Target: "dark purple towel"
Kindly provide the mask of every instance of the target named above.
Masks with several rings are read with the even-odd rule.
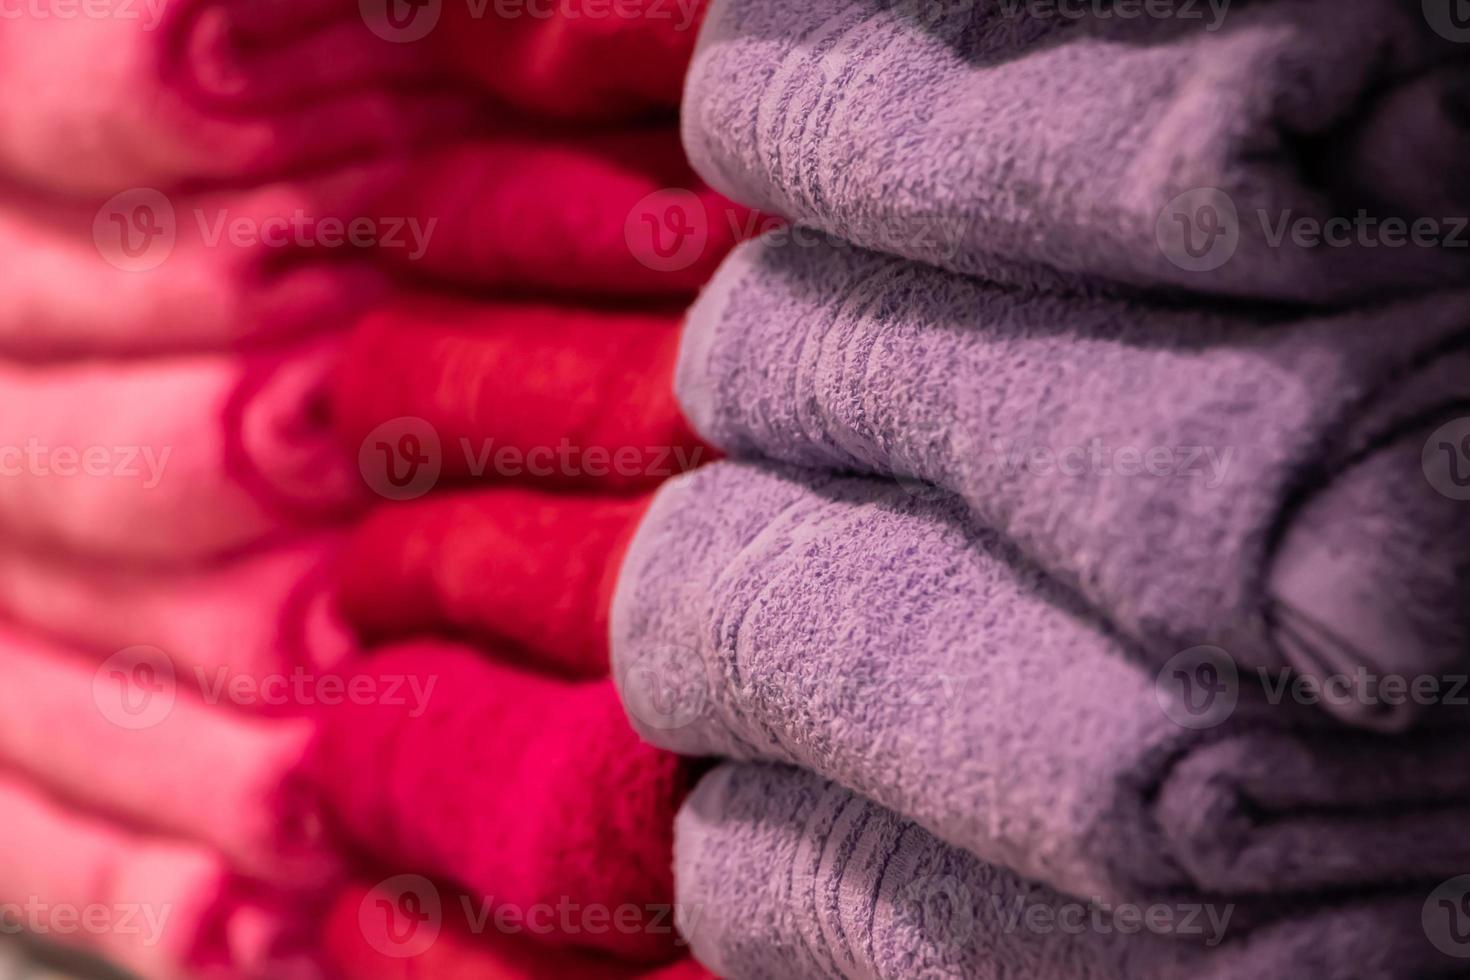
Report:
[[[1470,187],[1463,168],[1470,153],[1470,45],[1445,14],[1436,33],[1418,0],[1281,0],[1211,4],[1202,0],[1091,4],[1042,0],[718,0],[708,14],[686,88],[682,122],[688,155],[705,180],[736,201],[784,216],[853,243],[998,281],[1042,285],[1076,277],[1238,296],[1331,302],[1384,290],[1465,281],[1470,274]]]
[[[860,249],[790,244],[768,236],[733,251],[688,317],[677,380],[679,398],[701,436],[732,455],[899,478],[918,494],[930,483],[957,492],[977,514],[1141,643],[1156,664],[1198,643],[1222,645],[1244,668],[1274,670],[1285,664],[1333,683],[1326,706],[1361,725],[1401,729],[1415,716],[1416,699],[1378,692],[1378,682],[1465,670],[1470,648],[1470,488],[1455,485],[1456,470],[1470,470],[1470,295],[1458,290],[1336,315],[1290,318],[1011,290]]]
[[[1184,687],[1175,671],[1153,669],[996,534],[973,523],[962,502],[945,494],[925,500],[890,482],[724,461],[674,479],[659,490],[624,562],[612,611],[613,669],[628,717],[644,737],[674,752],[798,764],[890,808],[956,847],[1072,894],[1112,901],[1225,899],[1253,917],[1274,915],[1269,905],[1288,896],[1315,903],[1343,890],[1440,881],[1469,869],[1470,739],[1461,710],[1430,731],[1392,737],[1346,730],[1318,710],[1270,704],[1243,682],[1235,688],[1188,661],[1172,665],[1206,689]]]
[[[1116,907],[1061,895],[947,845],[889,811],[804,771],[778,766],[730,763],[706,775],[682,809],[676,825],[675,862],[680,925],[696,957],[725,980],[878,980],[1379,980],[1463,976],[1465,965],[1450,954],[1470,953],[1470,943],[1455,940],[1442,921],[1438,898],[1452,899],[1460,892],[1447,888],[1438,896],[1427,889],[1299,913],[1267,928],[1242,929],[1228,902],[1174,902]]]

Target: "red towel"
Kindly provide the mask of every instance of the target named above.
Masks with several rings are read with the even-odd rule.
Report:
[[[607,676],[609,667],[608,616],[618,565],[648,501],[645,497],[626,499],[545,494],[519,488],[496,489],[431,495],[422,500],[381,506],[349,536],[339,566],[340,605],[344,615],[370,641],[423,632],[463,633],[540,670],[587,678]]]
[[[478,4],[460,1],[444,4],[444,23],[438,30],[452,61],[500,98],[541,116],[603,123],[677,109],[706,0],[558,0],[491,0]]]
[[[763,230],[749,211],[732,203],[704,185],[686,162],[676,129],[671,128],[570,138],[505,134],[428,153],[408,165],[373,213],[416,219],[424,228],[434,221],[426,249],[383,250],[383,258],[404,271],[428,279],[479,288],[603,296],[689,297],[705,282],[735,242]]]
[[[655,970],[579,951],[551,948],[525,940],[529,926],[509,918],[498,925],[474,899],[465,905],[465,896],[448,894],[424,880],[391,879],[375,888],[360,885],[348,888],[338,897],[329,914],[323,941],[323,956],[341,980],[545,980],[549,978],[576,978],[580,980],[714,980],[714,976],[690,958]]]
[[[673,817],[693,778],[687,762],[642,742],[631,730],[610,680],[575,684],[527,674],[456,647],[423,641],[395,647],[370,658],[346,679],[349,686],[384,692],[382,698],[358,698],[323,712],[322,766],[325,794],[343,830],[383,863],[451,880],[481,896],[520,909],[570,902],[582,908],[633,906],[642,916],[666,918],[673,901],[672,864]],[[535,937],[552,945],[586,947],[645,962],[671,958],[677,953],[672,934],[646,929],[594,932],[575,921],[570,929],[558,918]],[[417,699],[409,680],[429,695]]]
[[[403,498],[427,492],[436,477],[524,482],[546,487],[582,487],[621,491],[648,488],[713,456],[685,421],[673,392],[673,374],[679,340],[679,320],[669,314],[597,311],[531,303],[490,302],[469,304],[416,299],[370,314],[353,332],[333,386],[334,424],[359,459],[369,484],[386,496]],[[402,476],[402,494],[393,484]]]

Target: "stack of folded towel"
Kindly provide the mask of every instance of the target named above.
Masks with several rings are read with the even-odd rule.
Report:
[[[335,607],[328,574],[339,531],[364,498],[353,457],[342,452],[327,417],[328,389],[351,320],[387,294],[387,278],[371,254],[386,223],[372,207],[402,176],[396,158],[434,133],[460,131],[475,102],[432,80],[429,62],[371,34],[355,11],[226,0],[89,8],[47,0],[28,5],[0,35],[0,74],[15,95],[0,110],[0,240],[7,244],[0,302],[0,617],[0,810],[7,828],[0,854],[0,903],[7,929],[87,951],[146,978],[318,977],[319,922],[344,866],[315,778],[317,726],[308,709],[328,688],[317,683],[354,650]]]
[[[1470,725],[1452,693],[1470,655],[1470,522],[1453,457],[1470,421],[1470,267],[1448,234],[1463,208],[1465,54],[1404,3],[1270,0],[1232,7],[1216,25],[1168,2],[1129,18],[1107,5],[1074,17],[1051,5],[715,0],[702,31],[684,98],[684,141],[698,172],[735,201],[788,216],[797,226],[735,248],[688,316],[677,371],[676,393],[699,435],[731,457],[663,485],[626,551],[611,612],[613,671],[630,721],[656,747],[730,760],[704,776],[677,818],[675,881],[681,928],[698,959],[721,977],[1389,978],[1461,975],[1469,851],[1457,830],[1470,815]],[[1270,233],[1284,221],[1327,224],[1342,215],[1355,234],[1342,245]],[[1395,248],[1359,233],[1390,217],[1425,239]]]
[[[358,881],[335,902],[325,938],[328,958],[343,976],[705,977],[678,940],[673,914],[672,825],[695,775],[690,761],[642,742],[627,722],[609,675],[608,622],[614,574],[653,487],[713,455],[686,423],[672,390],[683,311],[751,218],[699,182],[685,159],[672,118],[696,32],[663,3],[610,8],[593,2],[554,5],[535,17],[481,5],[481,17],[444,3],[439,22],[405,46],[447,43],[446,60],[507,105],[484,132],[417,158],[408,179],[387,187],[384,209],[437,222],[421,254],[381,252],[407,290],[358,319],[332,386],[332,422],[380,501],[344,543],[336,579],[344,614],[368,652],[345,676],[346,688],[381,693],[324,710],[321,771],[332,818],[365,861]]]

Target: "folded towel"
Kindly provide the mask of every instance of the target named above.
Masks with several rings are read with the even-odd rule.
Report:
[[[658,115],[672,116],[679,103],[683,81],[706,4],[703,0],[626,0],[615,6],[596,0],[573,0],[547,5],[495,2],[446,3],[433,37],[443,39],[448,60],[503,101],[541,117],[603,124]]]
[[[381,862],[453,880],[497,903],[521,908],[571,902],[583,908],[635,905],[642,923],[669,911],[673,816],[687,789],[687,764],[640,741],[627,724],[610,681],[576,685],[520,672],[451,646],[420,642],[398,646],[370,658],[346,679],[349,691],[376,692],[376,697],[358,696],[325,711],[322,770],[333,812],[345,830]],[[590,948],[641,961],[673,957],[673,934],[640,929],[592,932],[579,919],[558,917],[534,938],[552,945]]]
[[[0,906],[7,910],[7,931],[24,924],[40,938],[93,953],[150,980],[316,980],[321,976],[313,954],[309,910],[304,901],[247,883],[231,872],[224,860],[206,848],[136,835],[65,807],[9,774],[0,773],[0,809],[7,827],[0,849]]]
[[[679,340],[678,318],[671,314],[570,308],[540,303],[462,303],[421,298],[401,302],[368,316],[353,330],[333,386],[333,416],[350,451],[358,452],[368,485],[391,498],[426,493],[438,476],[532,483],[542,487],[584,487],[618,491],[644,489],[702,462],[711,451],[691,432],[674,396],[672,381]]]
[[[306,345],[242,356],[196,355],[136,362],[90,362],[43,367],[0,366],[0,523],[15,539],[92,556],[141,561],[182,562],[219,554],[344,515],[362,492],[351,456],[341,451],[326,415],[326,385],[336,351],[335,343],[313,342]]]
[[[213,350],[339,327],[382,296],[382,274],[359,249],[310,247],[313,242],[333,243],[332,226],[367,217],[367,191],[388,172],[380,167],[349,169],[325,179],[278,184],[254,190],[188,195],[142,189],[121,193],[99,208],[91,204],[58,205],[16,192],[0,196],[0,246],[10,258],[0,270],[0,288],[7,300],[0,308],[0,354],[27,359]]]
[[[204,693],[222,691],[229,706],[265,712],[299,710],[294,678],[313,679],[351,654],[356,647],[340,614],[335,582],[329,572],[340,542],[333,536],[315,536],[206,568],[171,571],[113,567],[31,553],[13,545],[0,547],[0,614],[70,646],[105,657],[130,646],[150,646],[167,652],[179,683]]]
[[[338,578],[342,611],[361,634],[374,641],[427,632],[459,633],[490,643],[497,651],[539,671],[586,678],[605,677],[608,672],[608,614],[616,572],[628,542],[647,505],[647,498],[606,498],[537,493],[514,487],[470,492],[432,494],[425,499],[379,507],[351,533],[340,560]]]
[[[549,977],[575,977],[579,980],[716,980],[710,973],[688,958],[665,967],[650,968],[576,950],[559,949],[529,942],[524,937],[538,929],[542,913],[516,909],[495,920],[498,908],[472,896],[447,894],[423,877],[408,875],[389,879],[373,888],[357,886],[346,889],[333,905],[324,932],[324,953],[339,980],[413,980],[430,977],[440,980],[542,980]],[[618,927],[594,920],[591,928],[609,930]],[[673,931],[671,917],[657,928]]]
[[[1343,729],[1315,709],[1273,704],[1246,683],[1232,685],[1221,664],[1202,658],[1191,678],[1212,683],[1204,700],[1173,677],[1197,665],[1185,659],[1160,675],[996,534],[975,524],[955,497],[921,499],[890,483],[721,462],[670,481],[657,494],[623,564],[612,611],[613,671],[634,727],[654,744],[682,753],[796,763],[889,807],[951,844],[1077,895],[1118,902],[1213,895],[1264,917],[1283,895],[1313,898],[1333,890],[1444,878],[1470,865],[1470,847],[1452,830],[1470,815],[1470,773],[1456,761],[1470,746],[1462,711],[1448,712],[1434,732],[1394,738]]]
[[[628,131],[569,138],[508,133],[427,153],[404,169],[400,183],[386,191],[376,211],[416,221],[424,239],[416,247],[381,251],[381,257],[400,271],[433,281],[484,289],[550,292],[555,296],[687,297],[706,281],[731,245],[756,231],[759,219],[705,187],[688,166],[674,129]]]
[[[68,0],[32,0],[22,29],[0,36],[0,77],[8,91],[26,94],[0,105],[0,169],[28,182],[68,193],[103,195],[134,187],[167,188],[182,181],[260,178],[327,162],[413,146],[434,135],[467,130],[475,114],[464,95],[430,84],[435,69],[425,52],[378,37],[366,29],[354,4],[260,4],[245,0],[188,0],[110,8],[104,16],[80,15]]]
[[[240,872],[285,885],[314,887],[332,880],[340,865],[325,828],[309,765],[316,726],[308,719],[259,720],[213,705],[179,688],[171,659],[156,647],[128,648],[97,664],[7,627],[0,629],[0,661],[6,682],[0,686],[0,764],[21,772],[55,792],[99,812],[156,831],[195,840],[216,849]]]
[[[1169,903],[1112,910],[1065,896],[955,849],[879,806],[803,771],[772,766],[731,764],[713,771],[700,782],[677,817],[676,872],[680,909],[692,912],[680,921],[696,956],[725,979],[918,977],[972,980],[1159,980],[1264,978],[1268,980],[1392,980],[1462,975],[1463,966],[1427,942],[1420,910],[1428,893],[1304,912],[1254,932],[1237,928],[1227,903]],[[1197,933],[1208,948],[1176,940]]]
[[[1437,282],[1463,282],[1467,274],[1466,186],[1457,173],[1470,145],[1462,104],[1470,75],[1463,48],[1431,30],[1419,5],[1393,0],[1303,0],[1229,5],[1216,16],[1194,1],[1165,0],[1141,16],[994,0],[936,6],[875,0],[820,0],[795,6],[775,0],[724,0],[713,5],[693,60],[682,113],[685,143],[695,168],[716,188],[738,201],[816,227],[856,244],[1011,283],[1080,286],[1076,278],[1318,302]],[[1409,219],[1390,234],[1374,217]],[[1410,221],[1431,221],[1409,238]]]
[[[1011,291],[859,249],[787,247],[770,237],[737,249],[690,313],[675,387],[692,423],[706,439],[735,456],[761,455],[803,465],[894,476],[919,494],[927,481],[958,492],[982,520],[1019,543],[1029,557],[1082,593],[1160,662],[1195,644],[1219,644],[1246,668],[1273,669],[1285,662],[1318,679],[1393,674],[1414,678],[1465,665],[1470,640],[1470,521],[1454,490],[1425,479],[1426,439],[1441,421],[1470,413],[1470,294],[1454,292],[1322,318],[1261,317]],[[1387,705],[1370,690],[1328,705],[1360,724],[1399,729],[1414,717],[1413,704]]]

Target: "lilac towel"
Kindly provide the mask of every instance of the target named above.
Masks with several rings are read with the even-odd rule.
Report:
[[[634,728],[655,744],[679,753],[796,763],[898,812],[955,846],[1071,893],[1110,901],[1215,894],[1272,915],[1249,898],[1292,895],[1309,900],[1338,889],[1444,878],[1470,868],[1470,843],[1461,831],[1470,814],[1470,736],[1448,711],[1432,733],[1395,737],[1343,730],[1321,713],[1215,685],[1213,706],[1132,659],[1131,651],[993,533],[975,525],[955,498],[920,499],[891,483],[722,461],[668,482],[655,497],[624,562],[612,612],[613,669]]]
[[[1470,293],[1454,292],[1322,318],[1276,319],[1054,294],[1021,293],[856,248],[791,246],[767,236],[732,252],[688,317],[676,384],[681,402],[700,435],[730,454],[901,478],[918,494],[928,482],[958,492],[977,514],[1142,643],[1157,664],[1196,644],[1219,644],[1252,671],[1289,665],[1336,684],[1327,706],[1360,724],[1396,730],[1413,718],[1414,699],[1378,696],[1375,682],[1390,674],[1416,677],[1462,667],[1470,649],[1470,506],[1451,481],[1432,435],[1449,422],[1451,452],[1460,453],[1455,417],[1470,416]]]
[[[1463,166],[1470,144],[1466,120],[1467,50],[1432,30],[1419,4],[1395,0],[1305,0],[1225,5],[1167,0],[1147,4],[1151,15],[1057,13],[1089,5],[987,0],[950,4],[889,0],[718,0],[705,22],[683,101],[684,140],[691,160],[706,181],[736,201],[791,218],[851,242],[998,281],[1029,284],[1099,278],[1131,285],[1321,302],[1435,282],[1463,281],[1470,272]],[[1381,216],[1434,219],[1415,239],[1372,222]],[[1321,228],[1333,244],[1311,246],[1309,232]]]
[[[676,826],[676,878],[682,929],[698,959],[726,980],[804,980],[810,978],[969,980],[1378,980],[1463,975],[1463,965],[1435,951],[1421,924],[1423,893],[1307,912],[1251,933],[1238,927],[1227,903],[1174,903],[1111,911],[1069,898],[956,850],[883,808],[805,772],[775,766],[730,764],[707,774],[681,810]],[[1171,941],[1197,934],[1206,945]]]

